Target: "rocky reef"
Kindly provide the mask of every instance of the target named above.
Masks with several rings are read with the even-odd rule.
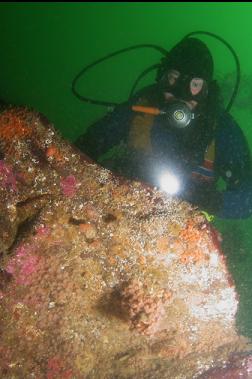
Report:
[[[1,150],[0,169],[0,243],[1,259],[0,282],[0,376],[4,379],[123,379],[136,378],[175,379],[252,377],[251,349],[250,342],[236,332],[235,317],[238,305],[238,298],[221,250],[219,234],[198,210],[187,203],[135,181],[124,180],[91,161],[63,139],[50,123],[40,114],[25,108],[12,107],[0,113],[0,146]]]

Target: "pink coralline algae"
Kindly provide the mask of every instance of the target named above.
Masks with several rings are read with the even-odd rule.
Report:
[[[252,377],[251,375],[252,369],[251,365],[252,363],[252,356],[250,355],[246,356],[237,354],[237,355],[232,356],[230,360],[226,362],[225,367],[219,368],[214,368],[207,371],[198,377],[198,379],[234,379],[238,378],[245,379],[249,379]]]
[[[2,160],[0,160],[0,183],[2,187],[6,189],[10,189],[14,191],[17,191],[17,186],[15,173],[14,175],[12,168],[8,165]]]
[[[32,254],[32,247],[29,245],[20,245],[16,251],[16,255],[10,260],[5,270],[10,274],[12,274],[18,285],[27,285],[31,284],[32,280],[31,275],[37,271],[39,263],[39,257]]]
[[[44,225],[40,225],[40,226],[36,228],[36,236],[40,238],[47,237],[49,236],[51,232],[50,228]]]
[[[75,177],[76,176],[70,175],[61,180],[60,185],[62,191],[65,196],[71,198],[76,194],[77,188],[77,181]]]
[[[52,358],[51,357],[48,361],[47,368],[47,374],[46,378],[49,379],[60,379],[58,378],[65,379],[70,379],[73,377],[73,373],[71,369],[67,369],[67,371],[64,367],[64,361],[60,358],[56,356]]]

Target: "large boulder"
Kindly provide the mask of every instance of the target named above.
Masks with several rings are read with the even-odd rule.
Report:
[[[245,338],[236,334],[235,319],[238,303],[237,295],[220,248],[220,236],[200,212],[188,204],[135,181],[131,182],[115,176],[109,171],[90,161],[60,136],[46,119],[39,114],[24,108],[9,108],[0,114],[0,134],[2,158],[0,162],[0,239],[1,259],[0,282],[0,374],[3,379],[50,379],[181,378],[235,378],[241,376],[224,376],[234,372],[250,375],[252,363],[248,353],[251,347]]]

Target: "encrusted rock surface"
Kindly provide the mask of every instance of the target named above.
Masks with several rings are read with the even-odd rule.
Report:
[[[113,176],[111,172],[88,160],[59,136],[52,126],[38,113],[22,108],[10,108],[0,114],[0,133],[2,157],[0,161],[0,238],[1,260],[0,283],[0,377],[6,379],[64,379],[167,378],[171,379],[220,378],[230,361],[230,370],[239,369],[241,363],[244,372],[250,377],[251,361],[247,354],[251,347],[246,339],[238,335],[235,328],[235,316],[239,302],[220,247],[218,234],[200,213],[185,202],[169,197],[154,189]]]

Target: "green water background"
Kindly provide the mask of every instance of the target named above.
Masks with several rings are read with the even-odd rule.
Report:
[[[185,3],[166,2],[136,3],[89,2],[83,3],[10,3],[0,2],[0,98],[9,103],[27,105],[45,114],[61,132],[65,138],[74,141],[90,124],[106,113],[106,108],[82,103],[71,94],[71,83],[74,77],[84,66],[109,53],[128,46],[145,43],[157,44],[169,50],[174,45],[186,34],[192,31],[203,30],[218,34],[232,45],[239,57],[242,73],[240,91],[231,112],[242,128],[252,148],[252,3],[239,2]],[[216,220],[216,224],[223,233],[224,239],[223,247],[240,296],[240,304],[237,316],[237,325],[241,333],[252,337],[252,217],[246,220]],[[136,78],[146,67],[158,62],[161,56],[158,52],[146,49],[131,52],[104,63],[88,73],[78,84],[78,89],[85,95],[103,100],[120,102],[126,99]],[[235,65],[230,53],[223,45],[207,36],[198,36],[210,47],[215,63],[215,75],[222,84],[224,98],[227,104],[235,79]],[[152,82],[154,74],[148,76],[142,85]]]

